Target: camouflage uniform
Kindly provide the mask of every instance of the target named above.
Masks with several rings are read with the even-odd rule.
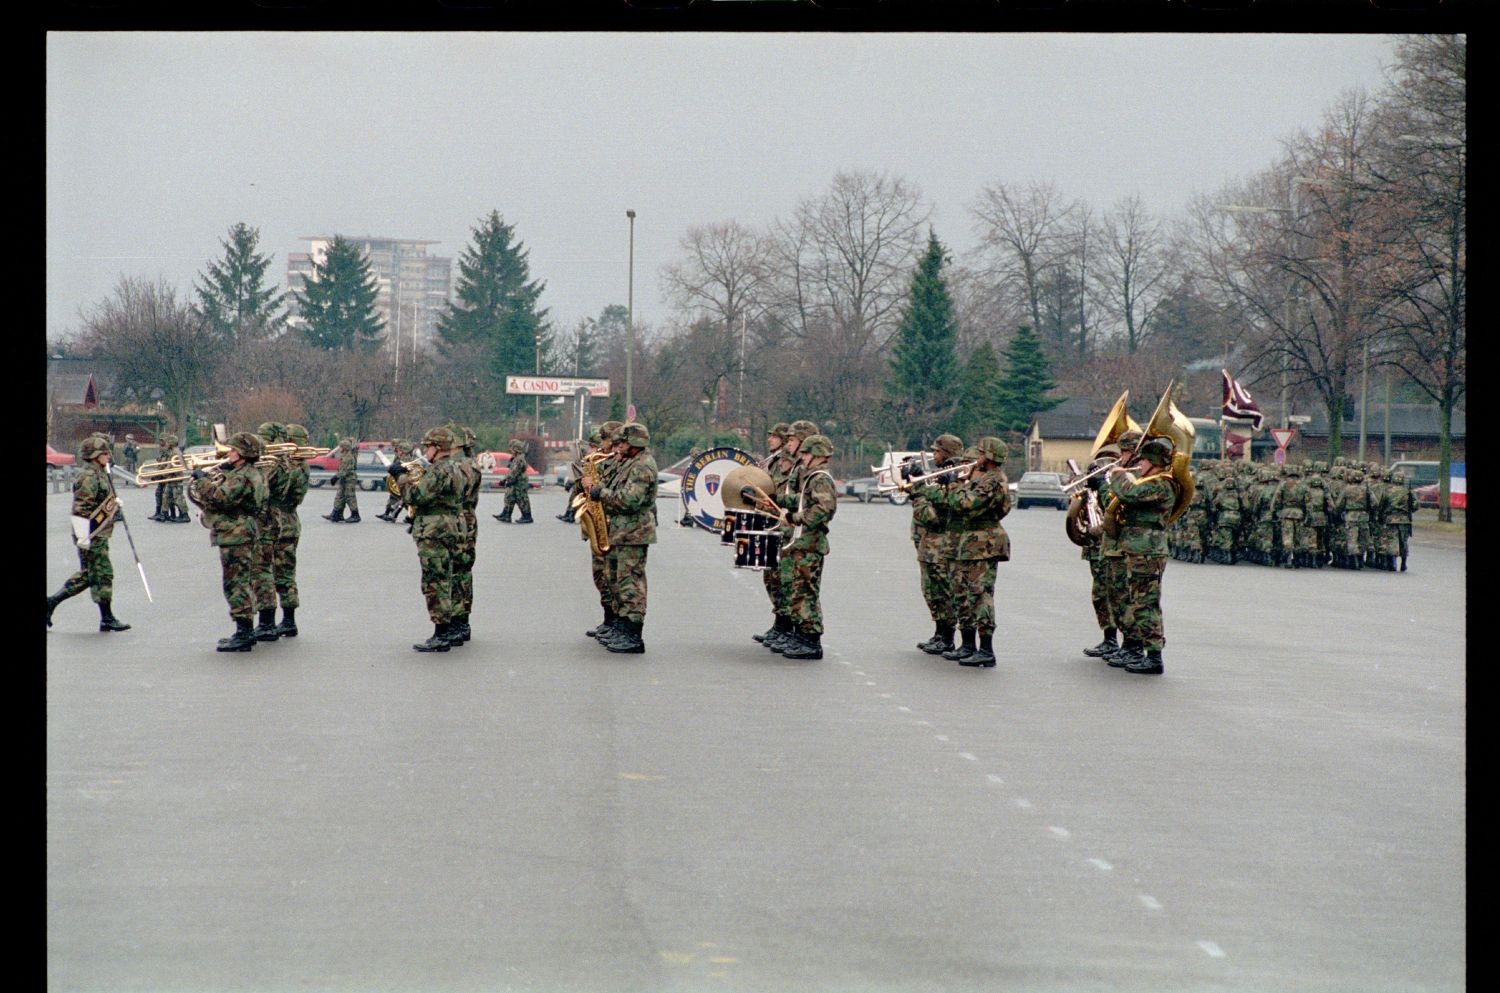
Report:
[[[113,573],[109,545],[118,505],[108,475],[109,469],[101,463],[100,456],[109,454],[109,443],[104,437],[95,435],[84,440],[79,451],[80,470],[73,482],[72,516],[88,519],[90,527],[88,547],[78,549],[80,569],[71,575],[56,594],[48,596],[47,627],[52,627],[52,613],[61,602],[88,589],[100,612],[100,632],[127,630],[130,626],[119,621],[111,614]]]
[[[600,598],[604,619],[601,624],[587,631],[586,635],[600,640],[615,633],[619,619],[618,606],[613,580],[615,559],[608,552],[596,553],[590,544],[592,577]],[[611,453],[610,457],[597,463],[595,469],[598,485],[609,486],[622,460],[614,451],[624,423],[617,421],[607,421],[599,427],[599,451]],[[609,529],[608,517],[606,513],[606,533]]]
[[[1362,569],[1370,542],[1370,494],[1361,469],[1356,464],[1345,467],[1339,498],[1339,506],[1344,535],[1341,562],[1344,568]]]
[[[1099,495],[1105,482],[1101,473],[1090,479],[1070,496],[1066,525],[1069,534],[1081,548],[1081,558],[1089,564],[1091,579],[1091,602],[1101,634],[1101,643],[1083,650],[1084,654],[1091,657],[1100,657],[1113,652],[1117,647],[1116,638],[1119,625],[1108,586],[1109,578],[1103,552],[1105,536],[1102,532],[1093,533],[1088,530],[1085,505],[1091,494],[1102,515]],[[1111,446],[1104,446],[1098,451],[1089,467],[1091,472],[1099,468],[1109,460],[1118,458],[1119,450]]]
[[[1383,560],[1378,566],[1393,572],[1396,568],[1396,558],[1400,560],[1399,571],[1405,571],[1412,528],[1412,516],[1416,509],[1416,498],[1404,476],[1394,470],[1386,469],[1383,474],[1383,481],[1380,485],[1382,513],[1382,529],[1379,553]]]
[[[215,473],[195,472],[189,488],[194,500],[202,507],[211,529],[211,544],[219,549],[223,593],[236,626],[235,633],[220,643],[219,651],[249,651],[256,639],[250,626],[257,605],[253,581],[255,551],[259,532],[257,516],[270,495],[264,475],[254,463],[260,452],[260,441],[254,434],[242,433],[234,436],[230,443],[243,459],[237,464]]]
[[[768,437],[779,439],[779,446],[766,457],[762,466],[771,478],[771,489],[767,495],[774,499],[784,490],[796,464],[795,455],[787,449],[789,441],[794,437],[790,423],[781,422],[774,425],[768,430]],[[761,570],[763,586],[773,610],[773,625],[765,632],[752,636],[755,641],[765,643],[768,638],[785,636],[792,629],[786,613],[786,603],[783,595],[778,556],[778,566],[774,569],[768,568]],[[792,446],[793,451],[800,442],[799,438]]]
[[[613,652],[639,653],[645,650],[641,635],[647,608],[647,555],[650,545],[656,542],[657,465],[647,448],[651,437],[644,425],[632,421],[620,429],[621,440],[636,451],[624,453],[608,484],[602,483],[594,488],[606,514],[612,564],[607,570],[612,581],[618,622],[616,632],[601,642]]]
[[[1237,559],[1237,536],[1242,522],[1243,510],[1241,474],[1232,465],[1226,467],[1213,489],[1213,510],[1214,526],[1211,537],[1211,551],[1215,560],[1224,564],[1233,564]]]
[[[454,633],[464,641],[470,640],[469,620],[473,603],[473,568],[477,558],[477,507],[483,483],[483,473],[473,455],[473,447],[477,436],[466,426],[449,426],[463,446],[453,459],[456,468],[462,478],[461,513],[463,524],[463,536],[454,559]]]
[[[393,462],[406,462],[415,461],[417,457],[416,446],[406,438],[394,439],[393,446],[394,452],[392,456]],[[395,492],[390,493],[385,508],[377,517],[391,523],[396,523],[404,507],[398,487]]]
[[[431,463],[413,480],[400,478],[406,474],[399,463],[392,463],[390,474],[398,478],[404,501],[413,516],[412,533],[417,549],[421,575],[421,587],[428,615],[434,626],[434,633],[427,641],[413,646],[419,651],[446,651],[457,642],[453,636],[455,559],[466,536],[462,510],[464,479],[457,465],[448,453],[456,446],[457,440],[449,429],[440,427],[428,431],[421,443],[435,449]]]
[[[954,587],[958,597],[959,624],[964,642],[943,656],[970,666],[992,667],[996,664],[991,641],[995,626],[993,593],[998,562],[1010,560],[1010,542],[1001,521],[1011,508],[1011,496],[1007,479],[1001,467],[1008,453],[1003,443],[996,437],[983,437],[963,455],[966,459],[980,461],[965,479],[940,490],[934,498],[952,518],[952,553],[955,564]],[[979,646],[973,645],[977,634]]]
[[[1302,533],[1305,515],[1306,486],[1301,474],[1301,467],[1295,464],[1288,464],[1282,467],[1277,509],[1277,520],[1280,539],[1279,564],[1285,568],[1299,568],[1304,564],[1301,548],[1304,541]]]
[[[510,444],[511,457],[505,482],[506,497],[502,514],[495,515],[497,520],[511,522],[513,510],[519,508],[521,517],[513,523],[533,523],[529,496],[530,482],[527,475],[528,465],[524,454],[526,449],[525,443],[514,438]]]
[[[795,477],[796,492],[785,495],[776,501],[787,512],[786,519],[796,530],[790,542],[782,545],[780,552],[783,576],[789,580],[786,590],[788,615],[793,625],[791,636],[780,641],[778,651],[786,658],[820,659],[822,655],[821,640],[823,625],[820,598],[823,563],[829,549],[828,538],[829,524],[837,510],[837,492],[831,475],[824,470],[803,463]],[[832,441],[820,434],[812,434],[802,440],[799,452],[825,459],[833,454]]]
[[[1274,565],[1276,544],[1276,523],[1280,492],[1280,486],[1275,466],[1260,466],[1256,474],[1256,481],[1251,488],[1251,504],[1253,509],[1254,521],[1251,534],[1251,549],[1254,560],[1263,565]]]
[[[1329,495],[1324,463],[1316,461],[1305,466],[1302,491],[1305,515],[1301,532],[1301,545],[1305,564],[1322,569],[1327,563],[1327,534],[1329,522]]]
[[[347,506],[350,513],[347,523],[360,523],[360,516],[357,504],[357,456],[353,440],[348,437],[340,441],[338,447],[338,465],[334,477],[334,484],[336,488],[335,500],[332,511],[325,518],[335,523],[346,522],[344,511]]]
[[[273,549],[272,570],[276,595],[282,609],[283,617],[276,630],[280,637],[295,637],[298,633],[294,612],[300,604],[296,575],[298,546],[302,527],[298,510],[308,491],[310,474],[305,460],[289,459],[276,487],[270,489],[270,501],[275,510],[277,534]],[[300,446],[309,445],[309,435],[301,424],[288,424],[286,428],[286,439]]]
[[[955,535],[962,527],[941,499],[945,487],[919,483],[911,493],[912,520],[911,535],[916,547],[922,593],[935,627],[934,636],[916,646],[927,654],[942,654],[955,648],[954,636],[959,626],[959,592],[957,584],[957,565],[954,553]],[[933,441],[933,457],[938,466],[951,465],[963,450],[961,438],[946,432]]]
[[[163,521],[177,523],[187,523],[191,520],[188,509],[183,481],[161,484],[158,488],[159,512]],[[183,451],[176,436],[169,434],[161,436],[160,460],[168,460],[176,456],[183,456]]]
[[[276,585],[274,574],[275,548],[280,539],[279,533],[282,516],[276,505],[276,497],[286,487],[291,465],[290,457],[280,456],[269,465],[260,467],[267,486],[268,497],[257,512],[256,519],[258,533],[253,552],[252,585],[258,612],[258,621],[254,632],[258,641],[273,641],[280,637],[275,621]],[[263,445],[281,442],[286,438],[286,427],[275,422],[264,422],[255,432]]]
[[[1154,438],[1142,443],[1138,454],[1155,468],[1138,478],[1128,472],[1117,476],[1110,488],[1118,503],[1119,541],[1126,560],[1127,594],[1122,620],[1128,640],[1145,648],[1145,658],[1138,656],[1125,662],[1123,667],[1131,672],[1158,673],[1162,671],[1160,655],[1165,643],[1164,628],[1160,605],[1161,581],[1166,564],[1166,521],[1177,499],[1178,487],[1169,470],[1171,451],[1170,442]]]
[[[1124,623],[1125,606],[1129,593],[1124,549],[1120,544],[1118,531],[1111,535],[1111,528],[1105,527],[1101,533],[1099,554],[1104,588],[1111,614],[1120,633],[1121,643],[1117,652],[1107,652],[1099,656],[1111,660],[1120,652],[1139,652],[1144,647],[1131,642],[1129,632]],[[1101,511],[1108,508],[1115,495],[1111,477],[1107,474],[1102,478],[1098,493]],[[1127,431],[1118,438],[1116,442],[1121,452],[1134,450],[1141,438],[1139,431]]]
[[[764,571],[763,580],[777,612],[774,628],[761,636],[762,644],[770,650],[778,653],[799,644],[790,599],[795,580],[787,550],[793,539],[795,529],[788,525],[778,525],[778,563],[772,579],[770,569]],[[818,433],[817,425],[805,419],[797,419],[790,424],[783,444],[780,473],[772,475],[777,487],[769,495],[778,506],[786,506],[784,501],[795,500],[800,489],[803,468],[799,456],[800,448],[806,439]]]

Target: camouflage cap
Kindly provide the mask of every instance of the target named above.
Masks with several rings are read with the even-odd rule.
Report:
[[[309,434],[305,426],[295,423],[290,423],[286,425],[286,439],[300,446],[305,446],[309,444]]]
[[[623,421],[611,420],[603,423],[600,427],[603,440],[607,443],[612,443],[619,440],[620,436],[620,432],[624,425]]]
[[[791,433],[792,429],[790,424],[786,422],[779,422],[767,429],[767,434],[773,436],[780,438],[784,441]]]
[[[259,458],[264,444],[259,435],[249,432],[239,432],[232,436],[227,443],[229,447],[238,453],[243,459],[252,461]]]
[[[630,422],[621,428],[621,437],[626,443],[634,447],[644,447],[650,444],[650,434],[645,425],[639,422]]]
[[[269,443],[283,441],[286,437],[286,426],[278,422],[268,421],[260,424],[255,433]]]
[[[110,446],[107,441],[97,435],[90,435],[82,440],[79,447],[79,457],[85,461],[90,461],[102,454],[110,452]]]
[[[994,436],[984,436],[977,441],[973,447],[985,458],[995,463],[1003,463],[1008,456],[1008,448],[1002,440]]]
[[[828,457],[833,455],[834,447],[830,439],[824,435],[815,433],[804,438],[799,449],[800,453],[816,457]]]
[[[817,425],[810,421],[802,418],[791,423],[790,427],[789,436],[795,436],[799,439],[805,442],[808,437],[819,433]]]
[[[450,429],[444,426],[439,426],[428,430],[424,435],[421,442],[422,447],[430,445],[436,447],[439,451],[448,450],[456,447],[457,440]]]
[[[403,452],[409,449],[410,443],[406,438],[397,438],[393,440],[393,447],[399,452]]]
[[[512,438],[509,442],[508,449],[513,454],[518,454],[524,452],[527,446],[525,441],[517,438]]]
[[[933,442],[932,447],[934,451],[952,457],[958,456],[963,452],[964,446],[962,441],[957,435],[946,433],[938,436]]]
[[[1170,464],[1174,449],[1172,440],[1162,437],[1153,437],[1142,442],[1137,452],[1137,458],[1145,460],[1158,467],[1163,467]]]

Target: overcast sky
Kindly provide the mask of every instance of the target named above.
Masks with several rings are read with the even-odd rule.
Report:
[[[542,302],[562,329],[627,298],[630,208],[636,210],[634,283],[636,320],[658,324],[668,317],[657,277],[689,225],[732,220],[755,226],[789,215],[800,200],[821,193],[840,169],[887,171],[915,184],[932,207],[936,235],[959,255],[975,245],[969,207],[987,184],[1045,181],[1101,210],[1134,193],[1159,214],[1177,214],[1193,196],[1266,167],[1292,131],[1316,127],[1328,106],[1348,88],[1379,89],[1394,40],[1380,35],[405,33],[103,33],[49,33],[47,41],[47,335],[76,330],[78,310],[108,297],[121,274],[167,279],[186,292],[237,221],[257,227],[276,283],[283,286],[287,253],[307,250],[301,236],[344,234],[432,240],[429,252],[458,258],[480,218],[497,209],[529,250],[533,276],[546,282]]]

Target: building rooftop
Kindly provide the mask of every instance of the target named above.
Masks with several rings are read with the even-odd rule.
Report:
[[[1390,431],[1393,436],[1436,439],[1439,435],[1439,408],[1434,404],[1392,404],[1390,408]],[[1308,413],[1312,420],[1301,426],[1301,435],[1313,437],[1325,437],[1329,435],[1327,412],[1321,408]],[[1382,435],[1385,430],[1385,404],[1370,403],[1366,409],[1366,435]],[[1466,416],[1464,410],[1454,410],[1450,427],[1450,436],[1457,439],[1466,437]],[[1358,405],[1347,412],[1340,433],[1346,437],[1358,431]]]

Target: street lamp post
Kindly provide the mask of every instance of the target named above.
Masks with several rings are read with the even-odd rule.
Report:
[[[534,397],[534,433],[540,435],[540,396],[539,394]],[[535,374],[539,379],[540,373],[540,349],[542,341],[542,337],[538,334],[534,339],[535,345]]]
[[[627,316],[628,329],[626,383],[626,397],[627,417],[633,404],[633,355],[635,344],[635,336],[633,318],[633,231],[636,212],[632,209],[627,209],[626,214],[629,221],[629,252],[628,275]]]

